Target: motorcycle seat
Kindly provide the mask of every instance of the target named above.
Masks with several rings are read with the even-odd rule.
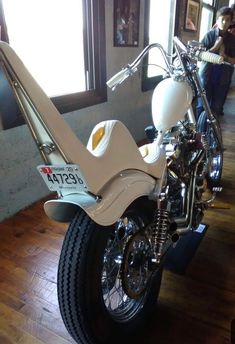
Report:
[[[127,169],[134,169],[143,171],[157,178],[160,178],[165,165],[165,155],[155,140],[153,143],[147,144],[139,148],[129,131],[121,121],[115,120],[107,120],[97,124],[92,131],[86,148],[96,157],[100,159],[101,164],[105,166],[105,170],[110,169],[112,170],[111,174],[116,174]]]

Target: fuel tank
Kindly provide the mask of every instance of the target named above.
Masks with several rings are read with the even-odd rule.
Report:
[[[155,127],[159,132],[169,130],[173,126],[180,120],[184,119],[184,117],[188,110],[191,104],[193,96],[191,88],[189,84],[185,81],[176,81],[171,78],[167,78],[160,82],[156,87],[153,93],[152,100],[152,116]]]

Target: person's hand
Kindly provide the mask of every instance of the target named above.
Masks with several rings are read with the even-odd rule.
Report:
[[[225,56],[225,47],[223,43],[222,43],[219,50],[219,55],[223,56],[224,58]]]
[[[235,63],[235,58],[233,57],[231,57],[224,55],[224,61],[234,65]]]

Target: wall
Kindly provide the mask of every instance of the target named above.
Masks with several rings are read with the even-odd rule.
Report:
[[[41,178],[36,170],[36,166],[42,163],[42,161],[27,126],[23,125],[6,131],[0,131],[0,155],[1,159],[0,180],[0,221],[11,216],[15,213],[47,195],[48,191]],[[136,140],[141,140],[144,136],[144,127],[151,122],[150,109],[150,100],[151,92],[142,93],[140,76],[137,72],[136,75],[128,80],[116,92],[108,91],[108,102],[80,110],[63,116],[70,125],[81,140],[85,144],[94,125],[103,120],[116,118],[122,121],[129,129]],[[139,48],[122,48],[113,47],[113,1],[106,0],[106,43],[107,79],[120,70],[122,66],[133,60],[142,49],[143,45],[143,34],[144,30],[143,26],[144,0],[141,0],[140,33]]]

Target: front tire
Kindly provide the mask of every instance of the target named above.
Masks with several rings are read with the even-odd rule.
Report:
[[[85,212],[81,210],[75,217],[66,234],[62,248],[58,270],[58,297],[61,314],[67,329],[76,342],[85,344],[112,343],[125,339],[127,335],[137,331],[147,319],[154,309],[159,291],[162,273],[161,268],[153,277],[147,269],[148,247],[148,240],[143,233],[143,228],[146,224],[145,220],[136,209],[129,209],[115,225],[108,227],[101,227],[89,218]],[[135,254],[136,242],[140,250]]]
[[[207,162],[208,167],[207,176],[206,176],[209,188],[212,189],[220,185],[222,175],[223,163],[223,150],[218,147],[217,141],[212,127],[208,121],[207,113],[204,110],[199,117],[198,122],[198,131],[205,134],[205,136],[208,148],[207,149]],[[217,128],[218,135],[220,136],[220,140],[222,143],[222,134],[219,122],[215,116],[215,125]]]

